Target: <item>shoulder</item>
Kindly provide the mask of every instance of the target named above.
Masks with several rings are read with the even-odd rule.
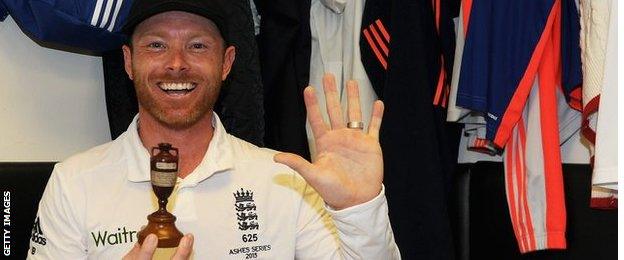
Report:
[[[229,135],[229,139],[234,159],[234,162],[238,169],[242,169],[248,172],[253,172],[256,177],[263,175],[267,177],[279,175],[283,177],[290,176],[290,178],[302,178],[299,174],[287,166],[274,161],[274,156],[281,152],[272,149],[259,147],[236,137]],[[265,173],[263,174],[257,174],[259,173]]]
[[[273,157],[280,152],[272,149],[259,147],[255,145],[230,135],[231,148],[233,152],[235,168],[238,175],[245,179],[253,179],[254,185],[266,185],[267,189],[271,189],[276,194],[280,194],[281,198],[276,198],[276,201],[288,198],[293,199],[295,207],[301,207],[301,200],[313,201],[314,196],[318,196],[315,191],[305,180],[301,175],[289,167],[283,164],[275,162]]]
[[[110,166],[116,165],[123,161],[123,156],[124,152],[122,143],[125,138],[125,134],[123,134],[115,140],[93,147],[85,151],[75,154],[56,164],[53,174],[53,177],[69,180],[91,173],[100,171],[103,168]]]
[[[284,165],[275,163],[273,159],[274,155],[280,153],[280,152],[272,149],[260,147],[241,139],[234,136],[228,134],[228,138],[232,149],[233,155],[235,160],[241,162],[250,162],[272,164],[276,166]]]

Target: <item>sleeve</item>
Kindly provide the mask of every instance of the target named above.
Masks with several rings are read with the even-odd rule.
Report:
[[[334,210],[328,207],[317,193],[311,187],[307,186],[304,199],[305,203],[301,206],[298,222],[299,228],[296,244],[296,259],[401,259],[398,247],[395,242],[389,220],[387,203],[383,186],[379,195],[370,201],[365,203],[341,210]]]
[[[43,0],[0,0],[6,11],[26,34],[33,39],[54,45],[61,45],[73,47],[88,51],[99,52],[118,49],[126,40],[126,36],[119,32],[124,22],[131,6],[132,1],[116,1],[106,6],[104,1],[88,0],[57,0],[53,1]],[[0,6],[0,17],[2,17],[2,11]]]
[[[63,180],[63,174],[60,173],[60,164],[57,164],[46,187],[38,208],[38,213],[34,223],[31,235],[30,246],[27,259],[86,259],[86,245],[82,237],[81,227],[76,208],[72,200],[78,198],[68,193],[67,189],[68,183]]]

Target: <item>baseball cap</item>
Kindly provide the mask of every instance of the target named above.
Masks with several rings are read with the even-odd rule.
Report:
[[[228,43],[227,22],[226,18],[228,14],[228,11],[225,4],[220,0],[135,0],[130,10],[125,24],[122,29],[122,33],[126,34],[130,38],[136,26],[145,20],[157,14],[169,11],[184,11],[202,16],[212,21],[218,28],[223,39]]]

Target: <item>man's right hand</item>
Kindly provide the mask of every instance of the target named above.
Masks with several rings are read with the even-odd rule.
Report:
[[[123,260],[151,260],[153,256],[157,246],[158,240],[156,235],[150,233],[145,239],[142,245],[140,245],[137,242],[130,252],[123,257]],[[181,239],[180,243],[173,256],[171,260],[184,260],[189,259],[193,249],[193,245],[194,239],[192,234],[187,234]]]

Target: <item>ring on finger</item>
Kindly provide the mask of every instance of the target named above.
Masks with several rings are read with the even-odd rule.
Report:
[[[347,123],[347,128],[352,129],[358,129],[363,130],[364,126],[364,123],[361,121],[351,121]]]

